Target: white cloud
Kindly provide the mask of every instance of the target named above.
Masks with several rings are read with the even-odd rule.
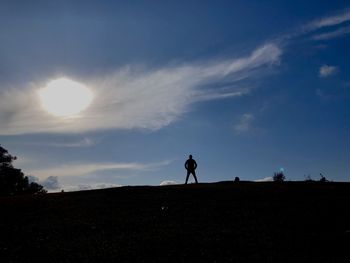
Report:
[[[265,177],[265,178],[254,180],[254,182],[272,182],[273,181],[273,177]]]
[[[44,188],[45,189],[49,191],[59,190],[61,187],[60,182],[59,184],[58,177],[56,176],[50,176],[42,180],[41,181],[38,177],[31,175],[29,175],[27,176],[30,183],[33,182],[35,182],[43,186]]]
[[[338,71],[338,67],[334,66],[322,65],[319,70],[319,77],[323,78],[335,75]]]
[[[344,27],[331,32],[329,32],[315,35],[311,38],[314,40],[327,40],[342,36],[348,34],[350,34],[350,26],[346,26],[348,27]]]
[[[59,183],[58,178],[57,176],[50,176],[45,179],[39,182],[45,189],[50,190],[57,190],[61,187]]]
[[[141,163],[90,163],[70,164],[52,167],[35,170],[26,169],[29,173],[39,178],[45,178],[49,176],[61,177],[70,176],[82,176],[108,170],[121,170],[144,171],[153,171],[158,169],[169,164],[171,161],[162,161],[164,162],[152,163],[145,163],[147,164]]]
[[[171,185],[175,185],[178,183],[176,181],[166,180],[164,182],[163,180],[160,184],[160,186]]]
[[[94,90],[94,100],[89,108],[74,118],[60,118],[51,116],[40,107],[37,91],[42,85],[38,84],[24,90],[11,89],[4,91],[0,94],[0,135],[6,135],[47,132],[52,133],[72,133],[103,129],[147,129],[154,130],[159,129],[175,121],[190,109],[193,104],[199,101],[241,96],[249,92],[249,88],[239,85],[241,81],[253,77],[261,70],[278,63],[282,54],[281,49],[275,44],[270,43],[257,48],[248,56],[236,59],[230,59],[200,63],[195,63],[178,66],[169,66],[154,70],[132,70],[128,67],[113,74],[98,78],[90,83],[85,83]],[[225,84],[226,88],[220,88]]]
[[[239,122],[235,125],[234,126],[234,130],[236,134],[241,134],[250,130],[252,126],[252,124],[255,118],[253,114],[249,113],[246,113],[242,115]]]
[[[39,182],[39,178],[35,176],[29,175],[27,175],[29,183],[34,182],[38,183]]]

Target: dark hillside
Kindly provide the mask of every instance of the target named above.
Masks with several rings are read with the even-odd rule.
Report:
[[[0,220],[0,262],[34,262],[40,260],[48,262],[137,262],[275,262],[349,262],[350,250],[350,183],[318,183],[314,182],[260,183],[238,182],[240,183],[225,183],[152,187],[141,186],[77,192],[0,198],[1,215]]]

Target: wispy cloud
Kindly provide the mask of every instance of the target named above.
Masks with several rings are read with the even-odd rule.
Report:
[[[318,19],[315,20],[310,23],[307,24],[304,28],[305,31],[313,31],[323,27],[326,27],[338,25],[348,21],[350,21],[350,10],[345,10],[340,13]]]
[[[343,27],[331,32],[327,32],[325,33],[319,34],[312,36],[312,39],[315,40],[327,40],[342,36],[348,34],[350,34],[350,26],[346,26],[348,27]]]
[[[253,122],[255,118],[253,114],[249,113],[244,113],[240,118],[239,122],[235,125],[234,126],[234,130],[236,134],[241,134],[247,132],[251,129],[252,125]]]
[[[59,118],[51,116],[42,109],[37,92],[39,85],[23,90],[11,89],[4,91],[0,94],[0,120],[1,126],[0,135],[6,135],[47,132],[52,133],[70,133],[104,129],[133,129],[133,128],[154,130],[159,129],[175,121],[190,109],[193,104],[200,101],[242,96],[250,91],[249,85],[241,85],[242,81],[254,78],[259,72],[279,63],[282,51],[276,44],[268,43],[256,49],[249,55],[245,57],[198,63],[189,63],[177,66],[167,66],[153,70],[133,70],[127,67],[112,74],[95,79],[92,83],[85,83],[93,89],[95,99],[88,109],[75,118]]]
[[[159,169],[164,166],[168,165],[172,161],[161,161],[163,162],[151,163],[138,163],[134,162],[130,163],[81,163],[69,164],[40,169],[36,170],[32,170],[28,169],[25,171],[30,174],[41,179],[54,176],[55,177],[59,177],[72,176],[70,177],[78,176],[82,176],[96,173],[108,170],[120,170],[143,171],[154,171]]]
[[[338,67],[334,66],[322,65],[319,70],[319,77],[324,78],[335,75],[338,71]]]
[[[59,140],[60,141],[54,141],[58,139],[51,139],[50,141],[46,140],[37,141],[21,142],[12,141],[11,144],[17,144],[33,146],[44,146],[48,147],[65,148],[72,148],[89,147],[93,146],[100,142],[101,139],[99,139],[88,137],[84,137],[80,139],[68,139],[64,138]]]
[[[89,147],[94,145],[99,141],[88,137],[85,137],[79,140],[66,142],[48,143],[42,143],[47,146],[68,148],[83,147]]]
[[[111,129],[140,129],[157,130],[174,122],[191,109],[193,104],[206,100],[213,100],[238,97],[245,95],[251,91],[250,81],[273,65],[278,65],[282,55],[281,46],[294,41],[298,38],[317,32],[324,28],[339,26],[350,21],[350,9],[331,15],[317,19],[279,38],[275,41],[267,43],[253,50],[250,54],[243,57],[185,63],[172,66],[165,66],[155,69],[136,69],[132,66],[123,68],[105,76],[99,76],[85,84],[92,88],[94,95],[94,100],[88,109],[75,118],[59,118],[51,116],[41,108],[37,92],[42,83],[33,85],[26,89],[8,89],[0,93],[0,135],[8,135],[34,133],[76,133],[88,131]],[[325,40],[344,35],[350,33],[350,27],[346,26],[327,33],[322,32],[311,37],[314,40]],[[80,147],[73,145],[67,144],[66,147]],[[320,73],[321,77],[331,75]]]
[[[304,24],[276,38],[276,41],[283,45],[287,46],[297,40],[297,39],[306,37],[308,41],[309,40],[327,40],[336,37],[344,35],[342,34],[347,34],[346,25],[343,30],[337,29],[333,29],[336,31],[325,33],[320,33],[322,30],[334,27],[338,27],[345,23],[350,22],[350,9],[346,9],[334,14],[315,19],[312,21]],[[315,34],[315,35],[310,37],[310,34]]]

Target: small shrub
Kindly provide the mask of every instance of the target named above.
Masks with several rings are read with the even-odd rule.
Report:
[[[328,182],[328,181],[325,176],[324,176],[320,173],[321,178],[320,179],[319,181],[322,182]]]
[[[305,181],[308,182],[313,182],[314,181],[311,177],[310,175],[304,175]]]
[[[285,179],[285,176],[283,172],[275,172],[273,176],[273,181],[277,182],[281,182],[285,181],[286,177]]]

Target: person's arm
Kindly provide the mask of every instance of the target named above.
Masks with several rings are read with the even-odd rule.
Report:
[[[197,167],[197,164],[195,160],[194,161],[194,169],[198,168]]]
[[[188,161],[186,161],[184,165],[185,169],[187,169],[188,165]]]

